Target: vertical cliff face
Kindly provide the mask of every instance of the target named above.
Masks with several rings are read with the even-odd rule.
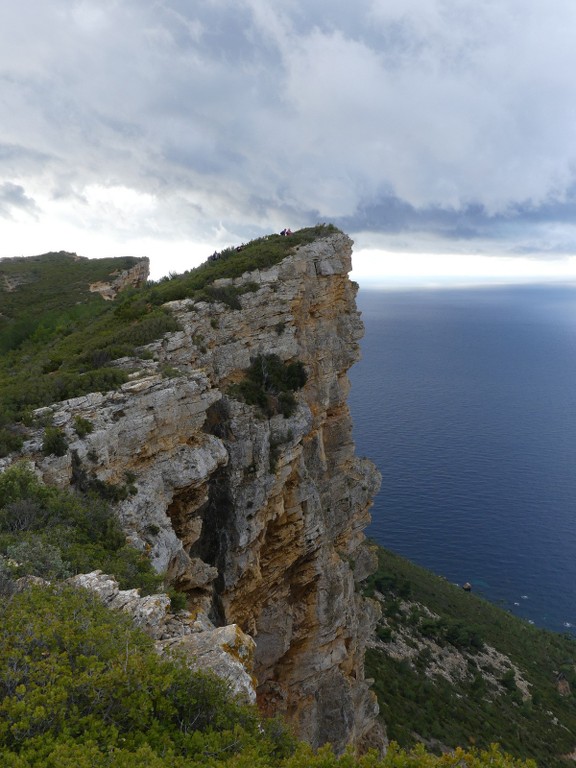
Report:
[[[115,393],[89,395],[45,409],[68,436],[71,451],[61,458],[40,456],[40,434],[26,446],[46,480],[66,485],[80,468],[107,482],[122,483],[128,471],[138,492],[120,504],[118,511],[131,542],[148,552],[156,568],[188,594],[190,608],[219,625],[235,624],[255,639],[254,670],[259,704],[265,712],[285,714],[295,723],[300,734],[316,746],[331,741],[340,750],[347,744],[379,743],[375,700],[363,676],[364,647],[376,620],[374,604],[360,596],[357,585],[372,567],[362,534],[380,477],[371,463],[355,456],[347,399],[347,371],[358,357],[362,326],[355,304],[355,285],[348,280],[352,241],[340,233],[301,247],[273,268],[218,282],[215,287],[234,290],[242,308],[184,300],[170,304],[183,329],[148,347],[154,359],[122,362],[133,369],[131,381]],[[306,384],[295,393],[297,407],[289,417],[244,403],[235,388],[256,356],[273,354],[286,363],[301,362],[307,372]],[[77,415],[93,421],[95,430],[81,440],[71,429]]]

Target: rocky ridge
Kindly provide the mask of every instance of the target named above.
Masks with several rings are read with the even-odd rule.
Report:
[[[24,451],[45,481],[63,486],[76,482],[81,472],[118,486],[128,482],[134,492],[118,505],[118,513],[131,543],[147,552],[157,570],[188,597],[189,627],[202,615],[206,632],[234,626],[254,639],[253,671],[259,705],[264,712],[283,714],[292,720],[301,736],[316,746],[329,741],[340,751],[349,743],[359,747],[382,744],[375,699],[364,676],[364,650],[379,615],[377,603],[361,596],[357,585],[374,566],[362,534],[380,477],[371,463],[355,456],[347,398],[347,371],[358,358],[362,325],[355,304],[356,287],[349,279],[352,242],[339,233],[298,248],[275,267],[216,282],[215,287],[236,289],[241,309],[189,299],[169,303],[182,328],[147,347],[148,359],[124,359],[118,363],[131,371],[131,380],[115,392],[90,395],[58,403],[38,413],[65,432],[70,450],[62,457],[41,455],[42,430],[26,443]],[[290,416],[268,415],[239,399],[233,388],[257,356],[272,354],[287,363],[301,361],[307,373],[306,385],[296,393],[296,408]],[[94,430],[80,439],[73,428],[76,416],[90,421]],[[192,631],[185,635],[198,641],[204,632]],[[191,655],[199,654],[189,639]]]

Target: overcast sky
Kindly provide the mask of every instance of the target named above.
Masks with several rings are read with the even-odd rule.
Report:
[[[576,132],[576,2],[570,0],[216,0],[6,0],[0,4],[0,256],[17,256],[64,249],[88,256],[150,255],[155,277],[196,264],[214,250],[280,229],[332,221],[356,240],[357,273],[363,280],[381,273],[460,273],[541,272],[576,277]]]

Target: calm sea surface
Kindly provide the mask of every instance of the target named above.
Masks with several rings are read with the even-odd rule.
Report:
[[[367,333],[362,343],[362,361],[352,368],[350,404],[354,421],[357,453],[371,457],[383,475],[383,483],[372,511],[373,521],[367,534],[386,547],[459,584],[469,581],[476,592],[523,618],[553,630],[576,633],[576,287],[521,286],[459,290],[396,292],[360,290],[358,300]]]

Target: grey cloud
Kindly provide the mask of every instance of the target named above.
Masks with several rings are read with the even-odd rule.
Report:
[[[46,166],[50,161],[50,156],[46,154],[18,144],[8,144],[0,142],[0,172],[6,175],[10,175],[21,172],[24,169],[37,170]]]
[[[0,216],[4,218],[8,218],[12,216],[15,211],[19,210],[33,215],[39,211],[34,200],[26,195],[25,189],[20,185],[9,182],[0,183]]]
[[[210,226],[257,233],[281,221],[292,226],[333,219],[349,230],[396,235],[428,234],[447,241],[491,241],[524,248],[528,230],[544,242],[545,227],[574,221],[574,172],[576,165],[576,119],[571,105],[576,102],[576,51],[572,38],[576,8],[570,0],[553,0],[554,14],[537,0],[525,0],[521,19],[513,0],[487,4],[446,0],[360,0],[352,7],[347,0],[279,0],[272,6],[264,0],[214,0],[197,4],[186,0],[56,1],[31,0],[27,5],[6,3],[0,10],[0,91],[4,107],[0,138],[0,166],[21,189],[44,189],[48,196],[78,200],[89,185],[120,186],[158,197],[158,232],[174,226],[174,211],[183,211],[180,229],[191,237]]]
[[[436,206],[417,208],[393,196],[383,196],[379,201],[360,208],[354,215],[338,219],[339,225],[351,231],[369,231],[396,234],[403,232],[429,233],[438,236],[457,240],[492,239],[510,240],[528,228],[565,223],[576,226],[576,194],[563,201],[549,201],[541,205],[535,206],[528,203],[518,203],[510,206],[505,212],[492,214],[481,204],[470,204],[458,209],[443,208]]]

